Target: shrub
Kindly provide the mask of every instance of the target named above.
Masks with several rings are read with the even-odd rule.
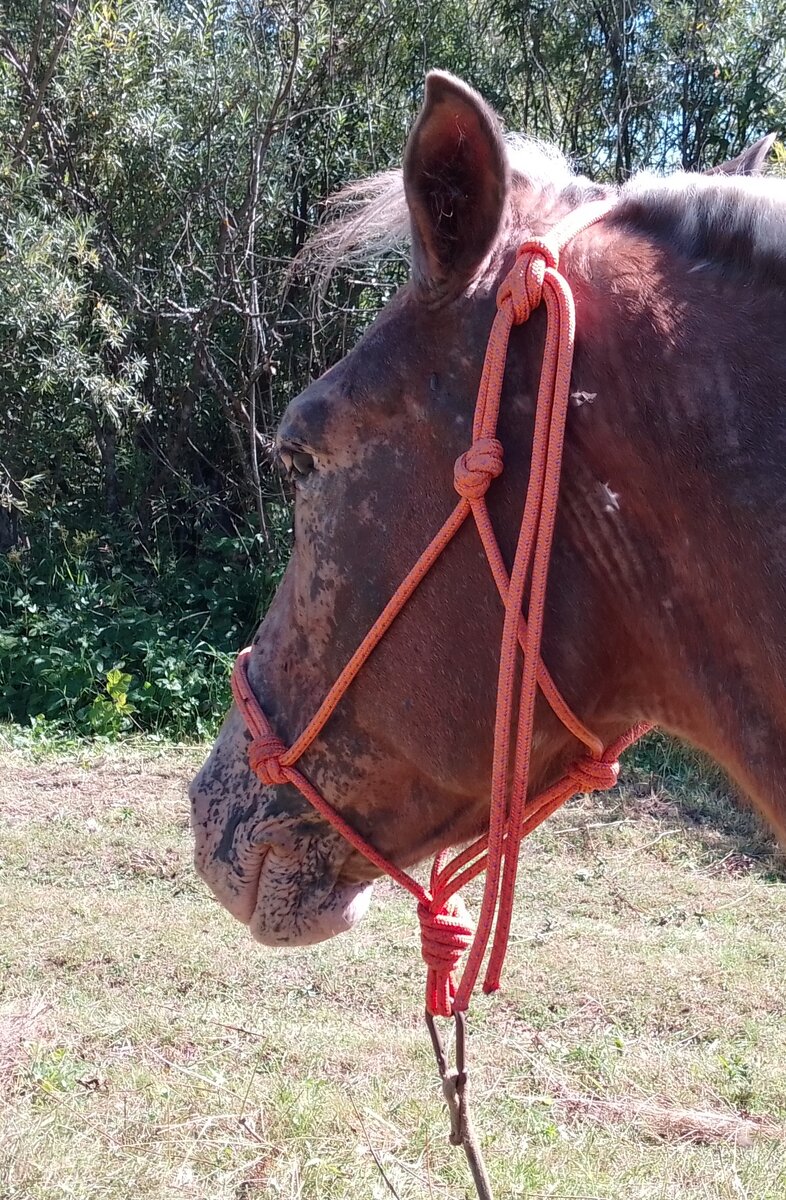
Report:
[[[172,737],[203,736],[210,732],[229,701],[228,675],[235,653],[250,637],[280,576],[280,568],[253,533],[204,536],[195,555],[179,556],[172,550],[156,561],[144,552],[141,544],[115,530],[111,535],[72,533],[53,520],[45,536],[35,538],[30,549],[0,557],[0,719],[29,723],[35,719],[73,733],[115,735],[134,729],[163,732]]]

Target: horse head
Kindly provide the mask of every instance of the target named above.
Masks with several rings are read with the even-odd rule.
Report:
[[[572,708],[605,745],[636,721],[656,721],[714,754],[779,823],[765,783],[781,728],[769,707],[758,723],[761,771],[754,770],[734,704],[761,715],[760,689],[775,678],[771,640],[753,638],[743,615],[724,604],[745,570],[752,590],[751,552],[770,490],[742,516],[725,470],[741,446],[766,436],[777,379],[786,377],[780,360],[765,393],[761,420],[740,422],[745,370],[761,361],[728,319],[738,268],[755,266],[759,245],[746,242],[744,265],[713,241],[714,217],[739,204],[740,177],[760,168],[762,143],[733,164],[731,174],[663,187],[648,179],[624,188],[611,215],[570,242],[561,262],[575,294],[578,331],[558,522],[551,563],[543,652],[551,674]],[[295,483],[294,549],[281,586],[252,644],[247,678],[282,743],[291,746],[455,501],[453,464],[471,442],[472,414],[498,288],[523,239],[543,234],[574,208],[616,193],[573,174],[562,157],[533,142],[505,140],[496,116],[477,94],[450,76],[433,72],[398,175],[386,175],[368,202],[331,237],[347,244],[411,231],[412,275],[347,356],[288,405],[277,434],[277,450]],[[474,531],[466,525],[409,601],[303,757],[302,771],[345,820],[393,862],[405,867],[486,829],[502,607]],[[314,811],[294,787],[251,770],[246,722],[235,706],[191,789],[197,869],[224,905],[263,943],[307,945],[350,927],[366,910],[375,869]],[[505,449],[505,472],[486,497],[504,558],[511,563],[527,482],[543,337],[543,317],[538,313],[511,338],[498,435]],[[530,772],[531,789],[548,787],[580,752],[576,740],[539,698]],[[693,188],[705,225],[681,221],[678,188]],[[780,583],[756,600],[771,633],[782,598]],[[747,317],[762,338],[773,319],[749,299]],[[723,639],[724,654],[714,667],[707,645],[710,628]],[[768,209],[776,201],[750,192],[750,204]],[[735,635],[746,639],[744,656],[732,653]],[[781,278],[767,259],[771,286]]]

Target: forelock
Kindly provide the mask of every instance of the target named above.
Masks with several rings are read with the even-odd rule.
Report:
[[[323,285],[334,271],[343,266],[374,261],[387,254],[408,258],[411,239],[410,217],[404,191],[403,172],[399,167],[351,182],[327,201],[325,219],[306,244],[300,256],[300,266],[314,271]],[[512,133],[505,136],[507,154],[514,180],[537,191],[561,191],[575,179],[570,163],[559,148],[522,134]]]

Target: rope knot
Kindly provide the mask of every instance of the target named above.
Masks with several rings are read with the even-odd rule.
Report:
[[[434,911],[423,902],[418,903],[417,911],[420,924],[422,956],[428,968],[426,996],[426,1006],[431,1015],[447,1017],[452,1014],[452,1004],[455,993],[455,972],[463,955],[472,943],[474,932],[473,923],[460,896],[456,895],[448,899],[438,911]]]
[[[574,763],[567,774],[580,790],[589,791],[608,791],[616,785],[619,773],[619,762],[615,761],[609,762],[589,755],[585,755]]]
[[[499,476],[503,470],[503,447],[496,438],[479,438],[462,454],[457,459],[454,466],[454,486],[459,495],[469,500],[479,499],[485,494],[493,479]]]
[[[511,305],[514,324],[523,324],[541,303],[543,283],[546,267],[557,269],[559,258],[558,250],[543,239],[533,238],[523,243],[517,250],[516,261],[498,290],[496,303],[498,308],[503,308],[507,302]]]
[[[288,783],[288,778],[280,761],[282,755],[286,753],[286,745],[277,737],[271,733],[260,735],[253,739],[248,750],[248,761],[251,768],[265,786],[273,786]]]
[[[547,266],[556,270],[559,265],[559,247],[553,244],[544,238],[534,237],[522,243],[517,250],[517,260],[530,255],[542,258]]]

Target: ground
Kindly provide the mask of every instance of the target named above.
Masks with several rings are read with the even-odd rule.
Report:
[[[3,1200],[164,1200],[447,1198],[470,1196],[463,1158],[446,1144],[446,1119],[421,1019],[423,977],[410,898],[382,885],[370,916],[357,930],[313,951],[276,952],[259,947],[208,896],[192,874],[184,784],[204,751],[147,746],[77,751],[63,757],[9,749],[0,755],[0,1193]],[[576,800],[528,844],[503,992],[472,1006],[470,1048],[477,1122],[499,1199],[606,1200],[781,1200],[786,1192],[786,881],[782,860],[751,819],[734,809],[724,783],[660,754],[632,765],[622,786],[607,797]]]

